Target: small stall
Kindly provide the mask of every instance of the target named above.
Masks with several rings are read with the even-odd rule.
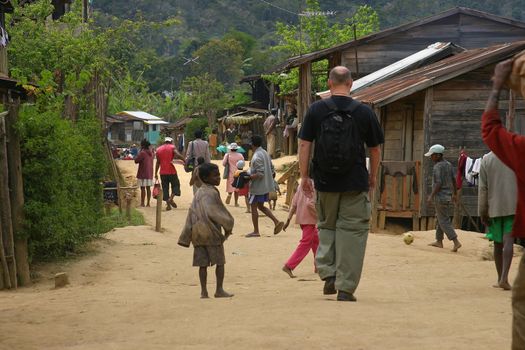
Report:
[[[244,111],[233,114],[230,114],[218,119],[221,134],[224,135],[228,126],[233,125],[236,132],[235,142],[247,150],[250,148],[247,145],[251,142],[250,140],[252,135],[264,135],[264,131],[263,124],[268,112],[261,109],[248,108]],[[222,137],[222,145],[226,147],[227,142],[225,137]],[[263,147],[266,139],[263,136]]]

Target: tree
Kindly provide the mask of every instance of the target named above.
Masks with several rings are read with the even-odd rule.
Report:
[[[189,113],[194,114],[199,114],[206,117],[208,120],[209,126],[212,127],[216,124],[216,115],[218,111],[223,109],[226,102],[226,97],[224,91],[224,86],[207,73],[202,74],[204,75],[189,77],[185,79],[182,85],[183,90],[188,94],[188,106],[190,106]]]
[[[193,68],[197,75],[207,74],[212,78],[220,82],[228,87],[232,87],[239,81],[242,74],[241,65],[242,67],[244,49],[240,43],[234,39],[213,39],[194,52],[194,57],[199,57],[197,63],[193,63]]]
[[[307,0],[306,15],[300,16],[298,25],[289,25],[277,22],[276,27],[279,42],[273,49],[291,56],[303,54],[334,46],[354,39],[354,26],[358,38],[379,30],[379,21],[377,13],[368,5],[359,6],[354,15],[346,20],[344,24],[329,24],[327,16],[323,15],[318,0]],[[276,73],[263,76],[268,80],[279,85],[281,94],[287,94],[293,92],[298,86],[298,72],[296,68],[287,73]],[[326,89],[326,75],[315,76],[313,83],[314,90]],[[327,71],[327,61],[314,62],[313,71]]]

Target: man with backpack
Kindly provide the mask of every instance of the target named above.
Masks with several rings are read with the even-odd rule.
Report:
[[[330,71],[328,83],[332,97],[313,103],[305,116],[300,132],[299,163],[303,189],[313,195],[313,189],[308,179],[312,176],[317,194],[318,228],[320,242],[316,258],[317,269],[321,279],[325,281],[324,294],[337,294],[337,301],[356,301],[354,294],[360,280],[369,228],[371,210],[369,194],[375,187],[380,158],[380,146],[384,141],[382,129],[373,111],[367,106],[351,98],[350,93],[352,82],[350,71],[346,67],[338,66]],[[366,167],[365,143],[368,149],[370,157],[370,173]],[[315,140],[315,147],[311,168],[309,164],[311,147]]]

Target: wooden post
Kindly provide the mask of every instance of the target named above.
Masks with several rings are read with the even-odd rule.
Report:
[[[132,197],[130,192],[128,191],[125,192],[126,208],[126,215],[128,222],[131,221],[131,205]]]
[[[460,189],[458,190],[457,191],[457,195],[456,202],[454,206],[454,211],[453,224],[455,229],[461,229],[462,219],[463,217],[461,212],[462,190]]]
[[[104,205],[105,207],[105,212],[106,216],[110,216],[111,214],[111,202],[106,201]]]
[[[27,237],[22,236],[22,232],[24,216],[24,197],[21,158],[20,138],[15,128],[18,117],[19,106],[20,102],[17,100],[8,106],[9,112],[6,118],[6,128],[8,140],[7,146],[8,160],[8,170],[10,193],[12,226],[15,245],[15,251],[18,280],[20,286],[29,286],[31,283]]]
[[[299,67],[299,79],[298,102],[298,112],[299,122],[302,123],[304,119],[305,114],[308,109],[311,102],[311,81],[312,79],[311,74],[311,62],[306,62]]]
[[[2,236],[3,238],[3,231],[1,225],[0,228],[0,262],[2,266],[2,271],[0,271],[0,274],[3,276],[2,283],[0,286],[2,290],[5,287],[9,289],[11,288],[11,282],[8,264],[7,265],[7,260],[5,256],[5,251]]]
[[[8,275],[10,279],[10,288],[17,288],[17,281],[16,260],[14,250],[14,241],[11,216],[11,203],[9,191],[8,174],[8,167],[6,139],[5,116],[8,112],[5,112],[0,115],[0,203],[2,203],[0,210],[0,224],[2,228],[2,236],[5,254],[5,259],[7,260],[8,270]]]
[[[156,230],[157,232],[161,232],[161,217],[162,209],[163,193],[162,188],[157,197],[156,217]]]

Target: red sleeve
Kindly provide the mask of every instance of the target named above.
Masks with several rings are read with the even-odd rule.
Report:
[[[523,157],[525,154],[525,137],[507,131],[503,126],[499,114],[498,110],[491,110],[483,113],[482,120],[482,136],[483,140],[499,159],[517,173],[520,173],[523,163]]]

